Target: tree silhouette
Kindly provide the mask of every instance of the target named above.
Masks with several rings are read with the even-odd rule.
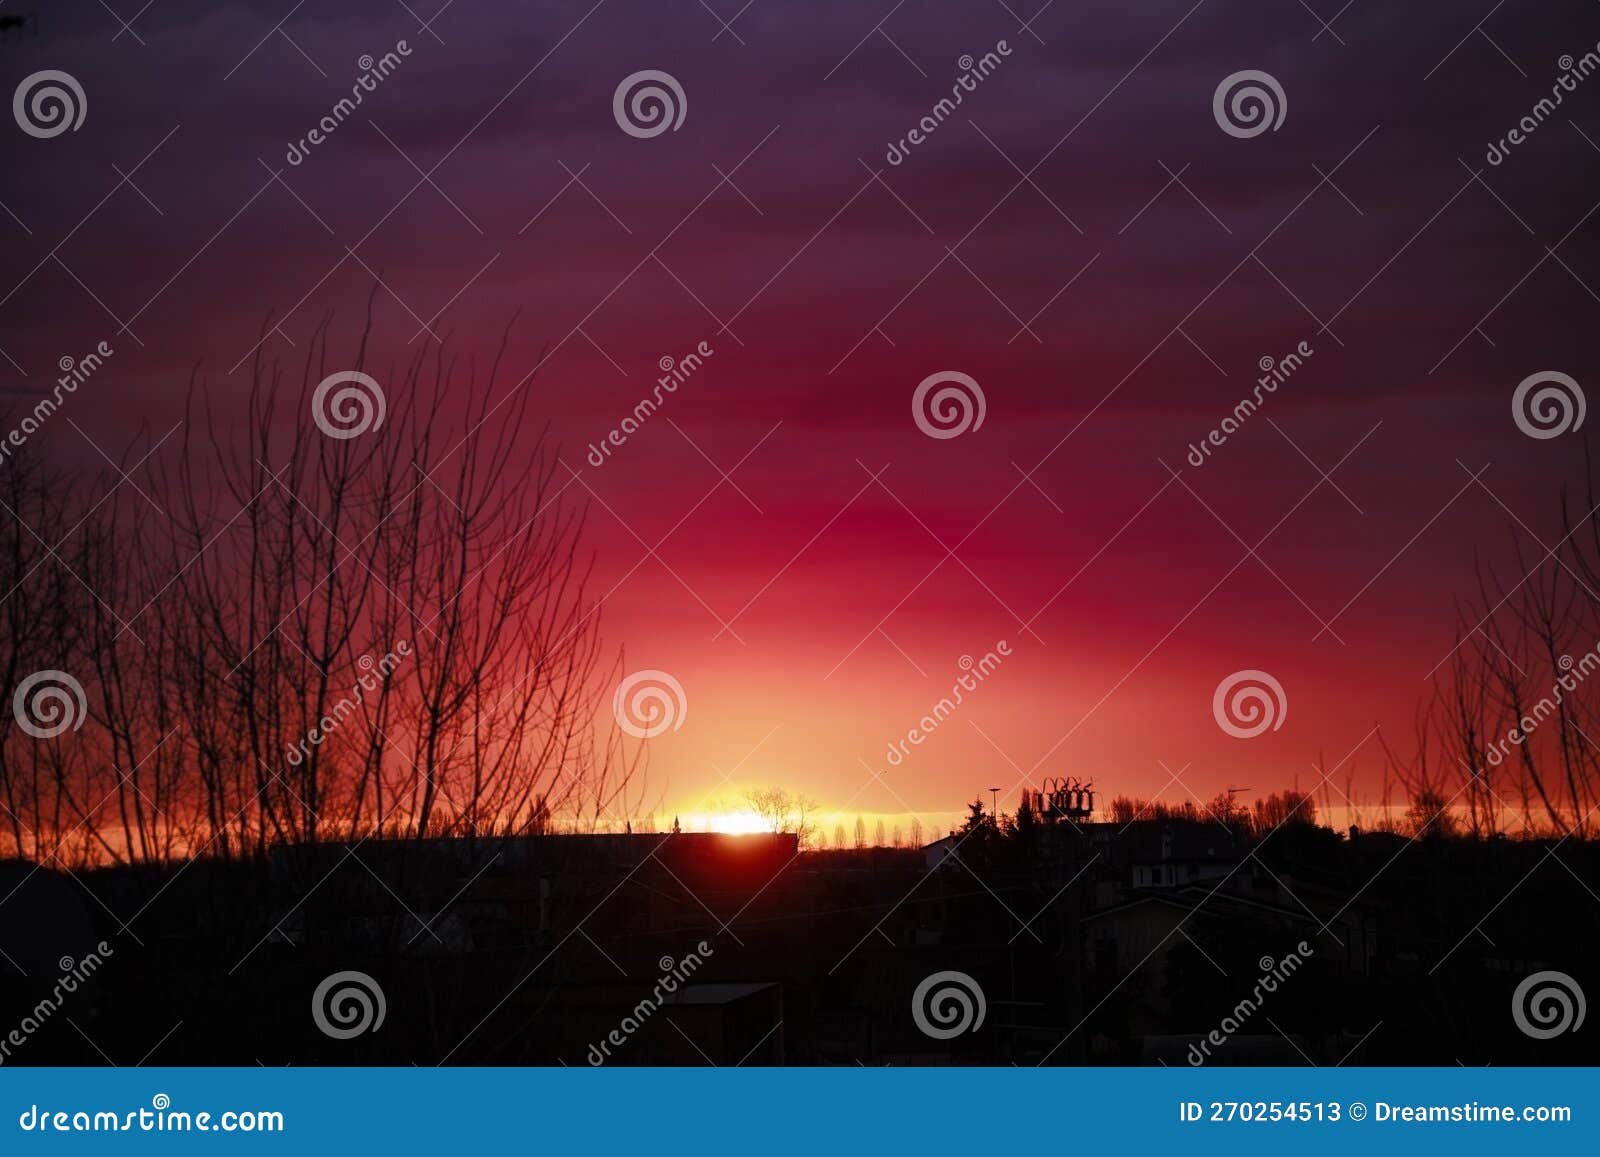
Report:
[[[809,845],[817,836],[816,817],[819,805],[815,799],[803,793],[791,793],[777,786],[750,790],[744,797],[768,829],[775,833],[797,835],[801,847]]]
[[[426,346],[398,366],[373,365],[365,332],[350,355],[331,352],[326,322],[300,350],[298,376],[257,353],[246,396],[215,398],[193,381],[182,435],[126,489],[82,483],[17,454],[0,473],[0,496],[13,513],[0,528],[0,592],[6,593],[0,667],[12,689],[35,671],[64,671],[82,686],[87,709],[81,728],[50,740],[23,733],[8,711],[0,723],[0,852],[68,863],[157,861],[193,855],[258,856],[276,844],[387,837],[544,832],[557,812],[591,824],[632,814],[628,793],[637,761],[604,711],[619,668],[603,654],[581,541],[584,511],[562,495],[566,479],[528,408],[534,390],[497,391],[498,354],[483,375]],[[313,419],[314,389],[331,364],[369,372],[382,386],[387,418],[357,437],[329,437]],[[48,566],[47,542],[66,566]]]
[[[1460,833],[1460,821],[1449,809],[1449,801],[1435,792],[1423,791],[1416,796],[1406,811],[1403,823],[1403,831],[1414,838],[1452,838]]]

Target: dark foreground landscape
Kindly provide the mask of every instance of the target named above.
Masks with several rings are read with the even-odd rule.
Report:
[[[968,826],[922,849],[869,848],[800,853],[795,835],[636,834],[384,841],[283,848],[262,862],[61,873],[14,861],[0,867],[1,1027],[37,1022],[8,1063],[914,1065],[945,1064],[1437,1064],[1597,1063],[1593,1033],[1538,1039],[1519,1030],[1512,995],[1523,976],[1557,968],[1594,992],[1597,937],[1583,880],[1600,876],[1593,843],[1335,831],[1293,819],[1258,838],[1250,815],[1093,822],[1024,814],[994,824],[975,807]],[[82,962],[104,946],[93,974],[53,1006],[64,956]],[[952,971],[963,977],[942,1011],[922,982]]]

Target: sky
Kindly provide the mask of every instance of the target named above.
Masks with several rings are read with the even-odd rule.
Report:
[[[1585,385],[1600,284],[1600,80],[1581,81],[1495,164],[1487,155],[1600,39],[1600,8],[1574,2],[1409,6],[1190,0],[1095,6],[992,0],[453,3],[110,3],[55,5],[0,46],[5,91],[47,68],[76,78],[87,110],[80,127],[42,140],[0,125],[0,388],[10,401],[40,397],[61,359],[112,346],[89,403],[38,435],[44,454],[82,470],[150,451],[181,421],[191,371],[225,404],[247,389],[252,353],[291,362],[322,318],[352,348],[376,278],[374,348],[401,362],[423,337],[481,357],[510,332],[502,391],[531,389],[588,519],[607,642],[624,653],[623,671],[666,671],[682,689],[673,729],[650,739],[650,793],[662,813],[703,814],[757,784],[808,792],[832,813],[922,817],[935,830],[973,796],[1071,774],[1110,794],[1182,799],[1317,784],[1319,759],[1361,800],[1380,790],[1377,727],[1403,745],[1480,563],[1555,541],[1559,491],[1583,476],[1582,434],[1530,438],[1513,418],[1513,391],[1532,374],[1560,371]],[[984,418],[951,437],[930,437],[913,413],[919,383],[952,372],[977,384]],[[1213,102],[1220,85],[1246,69],[1270,75],[1282,96],[1275,129],[1226,131]],[[1274,727],[1242,739],[1219,725],[1213,694],[1237,671],[1275,679]],[[626,131],[613,101],[626,79],[649,69],[674,79],[681,122]],[[711,351],[598,466],[587,457],[655,388],[660,362]],[[1190,455],[1289,353],[1300,362],[1221,445]],[[397,63],[319,143],[306,137],[385,52]],[[990,652],[999,658],[933,730],[920,722]],[[987,52],[993,63],[947,115],[934,111]]]

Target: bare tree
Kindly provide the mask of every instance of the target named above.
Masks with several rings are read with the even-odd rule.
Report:
[[[82,856],[84,842],[72,825],[77,815],[93,804],[90,761],[80,745],[32,735],[22,727],[22,718],[36,716],[25,704],[22,714],[9,709],[13,688],[20,695],[25,681],[49,670],[72,676],[79,650],[79,609],[87,597],[59,550],[70,540],[77,497],[70,477],[45,466],[27,445],[8,454],[0,473],[0,586],[0,668],[8,701],[0,716],[0,788],[5,804],[3,822],[11,853],[40,861],[59,854],[69,862]],[[56,708],[75,711],[75,701],[56,699]],[[18,415],[8,414],[4,423],[10,427]]]
[[[245,399],[219,405],[194,381],[181,437],[135,487],[89,503],[67,479],[20,455],[0,469],[1,668],[10,689],[37,671],[66,671],[84,687],[87,717],[77,731],[39,740],[0,715],[0,828],[15,854],[101,863],[262,854],[274,845],[372,837],[477,836],[548,831],[557,813],[588,826],[633,818],[640,760],[599,707],[609,698],[621,658],[607,659],[581,544],[584,511],[566,497],[567,479],[544,427],[530,420],[530,392],[500,382],[503,347],[483,366],[426,345],[401,366],[374,367],[365,331],[349,356],[334,359],[325,323],[302,349],[296,375],[258,353]],[[378,382],[376,395],[330,394],[316,385],[348,367]]]
[[[799,837],[800,846],[807,847],[817,836],[816,818],[819,806],[816,800],[803,793],[792,793],[776,786],[749,790],[745,796],[746,801],[770,831],[781,834],[793,834]]]
[[[1511,527],[1510,567],[1479,564],[1474,591],[1459,604],[1456,644],[1435,677],[1435,691],[1417,716],[1411,750],[1400,752],[1385,744],[1386,764],[1411,798],[1405,823],[1414,829],[1434,815],[1431,831],[1460,829],[1481,838],[1513,828],[1525,834],[1588,835],[1600,794],[1600,681],[1590,677],[1600,672],[1600,506],[1591,462],[1580,499],[1563,491],[1556,548],[1529,556],[1520,543],[1525,527]]]

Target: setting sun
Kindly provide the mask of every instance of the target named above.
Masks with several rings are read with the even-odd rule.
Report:
[[[754,811],[746,810],[709,814],[700,818],[704,821],[701,830],[727,834],[751,834],[766,833],[772,831],[772,825]]]

